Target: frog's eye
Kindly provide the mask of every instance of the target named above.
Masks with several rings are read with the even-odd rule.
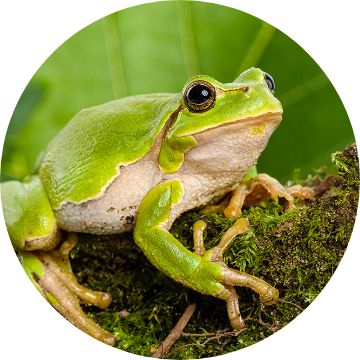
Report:
[[[186,106],[192,112],[202,112],[207,110],[213,107],[215,103],[216,95],[216,91],[213,85],[205,81],[199,80],[192,83],[188,85],[184,92],[183,98]]]
[[[273,79],[268,73],[264,72],[263,75],[264,73],[264,79],[269,89],[273,92],[274,92],[275,88],[275,83]]]

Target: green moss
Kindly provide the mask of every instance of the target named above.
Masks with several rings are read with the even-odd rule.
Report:
[[[245,209],[244,214],[249,220],[252,226],[248,232],[237,237],[225,256],[226,263],[232,267],[260,277],[280,289],[281,302],[262,309],[257,296],[250,289],[237,288],[241,301],[241,311],[247,325],[246,330],[235,336],[231,332],[224,301],[199,294],[176,283],[164,276],[151,265],[132,241],[131,235],[104,237],[81,235],[79,243],[72,255],[72,266],[80,282],[94,289],[109,291],[113,297],[113,303],[106,311],[91,307],[85,307],[86,312],[102,326],[119,337],[115,347],[140,355],[151,356],[153,350],[164,340],[183,312],[188,304],[195,302],[199,306],[185,329],[186,333],[204,333],[203,337],[181,337],[172,347],[166,357],[181,359],[209,357],[237,350],[253,344],[279,330],[293,319],[315,299],[333,274],[344,253],[352,231],[357,209],[359,184],[359,168],[355,145],[346,148],[343,152],[332,155],[338,173],[324,178],[327,173],[322,169],[304,181],[315,187],[318,196],[312,201],[299,201],[296,208],[290,211],[284,211],[283,205],[270,201]],[[174,223],[171,232],[188,247],[192,248],[192,224],[201,217],[208,225],[205,236],[206,248],[214,246],[233,222],[223,216],[215,214],[203,215],[197,209],[184,214]],[[211,332],[217,335],[205,336]]]

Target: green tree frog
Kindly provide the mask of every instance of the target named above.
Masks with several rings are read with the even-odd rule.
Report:
[[[272,304],[278,299],[278,291],[262,279],[227,267],[223,261],[223,254],[235,236],[249,229],[248,221],[240,216],[243,203],[258,201],[260,192],[274,198],[284,197],[290,207],[293,202],[293,195],[308,196],[307,190],[300,187],[286,189],[268,175],[256,175],[253,170],[257,160],[282,118],[282,105],[273,95],[274,83],[272,77],[256,67],[243,72],[233,83],[221,83],[208,76],[196,76],[190,79],[179,94],[159,93],[127,97],[80,111],[50,143],[40,158],[34,172],[22,182],[10,181],[2,184],[2,198],[5,220],[12,243],[17,250],[23,267],[34,284],[50,303],[73,324],[94,337],[108,344],[114,344],[115,337],[85,316],[80,306],[80,301],[103,308],[109,306],[111,299],[109,293],[93,291],[80,285],[71,271],[68,255],[76,243],[76,233],[117,234],[132,230],[135,242],[154,266],[172,279],[201,293],[225,300],[230,322],[235,330],[245,327],[239,311],[238,298],[234,286],[246,286],[258,293],[263,304]],[[224,214],[237,219],[216,247],[206,251],[203,242],[203,234],[206,224],[201,220],[194,224],[194,252],[187,249],[168,232],[173,222],[183,212],[206,204],[215,197],[219,197],[233,190],[231,201],[224,208]],[[254,191],[260,188],[267,191]]]

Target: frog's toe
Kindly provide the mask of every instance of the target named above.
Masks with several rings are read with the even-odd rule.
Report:
[[[223,214],[225,209],[227,208],[229,203],[229,199],[227,195],[225,198],[218,203],[213,204],[204,206],[201,210],[201,213],[206,214],[211,214],[215,213],[219,214]]]
[[[229,286],[238,286],[247,287],[251,289],[259,294],[261,303],[265,305],[269,305],[274,304],[277,300],[279,296],[278,290],[262,279],[244,272],[229,268],[225,265],[222,272],[223,274],[223,284]]]
[[[279,291],[275,288],[271,286],[270,285],[267,289],[267,291],[261,294],[260,295],[260,302],[265,305],[272,305],[276,303],[279,298]]]
[[[68,233],[66,239],[58,248],[48,252],[41,251],[37,252],[37,256],[45,266],[47,270],[55,274],[56,277],[66,285],[68,289],[82,301],[90,305],[94,305],[100,308],[104,309],[108,307],[112,301],[111,294],[104,292],[94,291],[79,284],[75,276],[73,275],[69,259],[70,252],[75,246],[77,242],[77,235],[73,233]]]
[[[206,269],[205,274],[200,275],[200,281],[196,277],[194,289],[198,289],[198,284],[202,281],[206,282],[211,279],[211,284],[207,288],[218,289],[210,294],[214,296],[226,301],[228,315],[231,325],[236,330],[244,329],[245,325],[240,313],[237,293],[234,287],[237,286],[248,287],[259,294],[261,303],[265,305],[270,305],[275,303],[279,296],[278,290],[263,280],[255,276],[228,267],[223,260],[223,255],[230,245],[236,236],[245,232],[249,229],[250,225],[246,218],[239,218],[223,235],[219,244],[206,252],[203,242],[203,235],[206,225],[201,219],[194,224],[194,245],[196,253],[203,256],[204,264],[202,270]],[[217,281],[213,282],[214,278]]]
[[[243,205],[246,198],[249,193],[248,187],[246,185],[240,184],[235,189],[226,208],[225,208],[223,212],[226,217],[231,218],[239,218],[241,215]]]
[[[105,309],[109,307],[112,301],[112,298],[110,293],[104,292],[93,292],[96,294],[95,297],[95,301],[92,303],[89,304],[93,304],[102,309]]]
[[[309,200],[313,199],[315,196],[315,191],[311,187],[303,186],[298,184],[287,188],[288,193],[294,197],[297,197]]]
[[[224,208],[223,212],[226,217],[239,218],[243,207],[245,205],[251,206],[263,201],[270,199],[278,200],[280,197],[286,201],[285,209],[290,209],[294,207],[294,197],[298,197],[304,199],[311,199],[314,197],[315,193],[312,188],[299,185],[295,185],[290,187],[286,187],[282,185],[275,179],[266,174],[260,174],[246,182],[242,183],[236,187],[227,206]]]
[[[245,328],[245,324],[241,316],[240,311],[239,305],[238,296],[235,289],[233,287],[229,286],[224,286],[224,290],[221,295],[221,296],[226,302],[227,307],[227,311],[230,323],[234,330],[241,330]]]
[[[63,283],[52,271],[45,271],[44,275],[37,281],[41,292],[48,300],[54,308],[58,311],[68,320],[74,325],[91,336],[107,344],[112,345],[114,344],[116,339],[113,335],[102,328],[88,317],[86,315],[83,311],[80,305],[79,297],[70,290],[68,286]]]
[[[309,199],[313,199],[315,195],[315,191],[310,187],[300,185],[296,185],[288,187],[282,185],[275,179],[266,174],[260,174],[250,181],[249,186],[249,194],[247,195],[244,203],[248,205],[253,205],[261,201],[266,200],[270,198],[276,200],[280,198],[285,199],[286,203],[286,209],[290,209],[294,207],[294,198]]]
[[[292,208],[294,205],[294,198],[292,194],[281,184],[275,179],[266,174],[260,174],[250,181],[249,186],[249,193],[245,200],[245,204],[249,205],[253,205],[265,200],[270,199],[276,200],[280,198],[285,199],[286,203],[286,208]]]

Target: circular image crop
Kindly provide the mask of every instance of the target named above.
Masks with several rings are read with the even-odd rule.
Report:
[[[275,333],[297,317],[319,294],[331,277],[343,255],[352,232],[358,203],[359,169],[354,135],[342,102],[325,74],[309,55],[281,31],[253,16],[231,8],[198,1],[161,1],[125,9],[98,20],[71,37],[50,56],[35,74],[22,94],[11,119],[4,144],[1,167],[2,206],[9,237],[24,269],[35,286],[52,306],[73,324],[97,340],[126,351],[145,356],[178,359],[212,357],[245,348]]]

